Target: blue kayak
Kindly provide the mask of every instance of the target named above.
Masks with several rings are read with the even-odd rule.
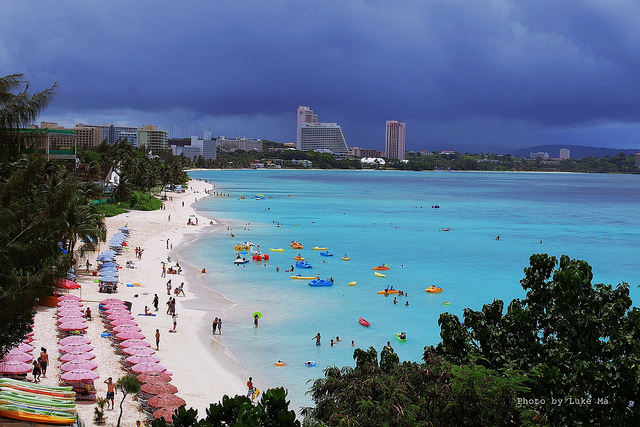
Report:
[[[326,251],[320,252],[320,255],[323,256],[327,257],[334,256],[334,254],[330,252],[328,250]]]
[[[313,266],[307,262],[305,261],[297,261],[296,263],[296,267],[301,268],[312,268]]]
[[[318,279],[314,279],[307,284],[310,286],[314,286],[318,287],[323,286],[332,286],[333,284],[333,282],[329,280]]]

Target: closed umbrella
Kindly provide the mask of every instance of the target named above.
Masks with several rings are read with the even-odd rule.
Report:
[[[92,361],[88,360],[77,359],[63,363],[60,368],[64,372],[76,370],[92,370],[96,369],[98,365]]]
[[[72,336],[66,337],[60,340],[59,339],[59,344],[63,346],[65,346],[71,344],[79,344],[77,343],[86,344],[90,344],[91,340],[88,338],[84,336],[80,335],[75,335],[77,336]]]
[[[80,330],[84,330],[88,328],[88,325],[83,321],[77,321],[71,320],[71,321],[64,323],[61,324],[57,327],[61,330],[65,331]]]
[[[129,324],[130,325],[120,325],[113,328],[113,330],[117,333],[131,331],[140,332],[141,328],[137,325],[133,325]]]
[[[4,361],[0,363],[0,374],[22,374],[30,372],[32,369],[32,365],[30,364],[18,361]]]
[[[147,400],[147,405],[157,408],[176,406],[181,406],[186,404],[185,400],[173,394],[159,394]]]
[[[69,300],[78,301],[82,301],[82,299],[78,296],[70,294],[66,294],[58,297],[58,301],[64,301]]]
[[[126,361],[129,363],[134,365],[140,363],[157,363],[161,360],[159,358],[153,355],[132,355],[128,357],[127,356]]]
[[[140,383],[155,382],[160,381],[167,382],[171,380],[171,376],[164,373],[158,372],[147,372],[136,376]]]
[[[164,418],[164,420],[168,423],[172,423],[173,421],[173,413],[174,415],[176,409],[178,409],[178,406],[170,406],[172,407],[161,408],[152,413],[155,419]]]
[[[30,363],[33,361],[33,357],[31,354],[14,350],[13,350],[9,352],[3,357],[2,361],[17,361],[26,363]]]
[[[135,373],[158,372],[162,372],[166,371],[166,368],[158,363],[154,363],[142,362],[144,363],[139,363],[132,366],[131,370]]]
[[[78,343],[77,344],[73,343],[75,344],[70,344],[60,347],[60,351],[64,353],[71,352],[78,352],[83,351],[87,352],[93,350],[93,346],[89,345],[90,344]]]
[[[141,386],[141,391],[145,393],[153,395],[166,394],[174,394],[179,390],[174,385],[167,382],[159,381],[155,381],[153,382],[143,383]]]
[[[129,347],[122,349],[125,354],[133,356],[134,355],[141,355],[139,356],[151,355],[155,354],[155,350],[151,349],[150,347],[138,346],[131,346],[133,347]]]
[[[111,321],[113,320],[120,319],[129,319],[133,320],[135,318],[128,312],[122,311],[117,313],[109,314],[106,318]]]
[[[121,348],[138,347],[150,347],[150,343],[143,339],[130,339],[124,341],[119,344]]]
[[[73,382],[77,382],[89,380],[96,380],[99,376],[95,371],[91,370],[73,370],[68,372],[63,373],[60,378],[65,381]]]
[[[90,352],[69,352],[64,354],[60,357],[60,361],[63,362],[67,362],[75,360],[91,360],[95,358],[94,354]]]
[[[143,339],[146,337],[143,333],[135,331],[124,331],[126,332],[121,332],[116,335],[116,339],[117,338],[121,340],[136,339]]]

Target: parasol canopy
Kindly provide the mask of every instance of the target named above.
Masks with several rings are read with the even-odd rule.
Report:
[[[137,323],[135,320],[126,318],[116,318],[116,319],[109,322],[109,324],[113,327],[115,327],[125,325],[136,325],[137,327]]]
[[[129,312],[125,312],[124,311],[115,313],[107,315],[107,319],[111,321],[117,319],[128,319],[133,320],[134,318]]]
[[[109,267],[113,267],[117,268],[120,266],[116,263],[111,261],[106,261],[108,262],[105,262],[98,267],[100,269],[108,268]]]
[[[147,400],[147,405],[157,408],[176,406],[181,406],[186,404],[185,400],[173,394],[159,394]]]
[[[72,313],[74,314],[69,313],[71,314],[67,314],[59,316],[57,322],[59,325],[63,323],[69,323],[67,322],[77,321],[84,322],[85,320],[84,316],[83,316],[78,313]]]
[[[18,361],[4,361],[0,363],[0,374],[22,374],[30,372],[32,369],[32,365],[30,364]]]
[[[174,415],[176,409],[178,409],[178,406],[170,406],[172,407],[161,408],[157,410],[153,413],[153,415],[155,419],[164,418],[164,420],[168,423],[172,423],[173,421],[173,413]]]
[[[83,343],[75,343],[66,345],[60,347],[60,351],[64,353],[71,352],[82,352],[82,351],[86,352],[91,351],[93,350],[93,346]]]
[[[53,282],[57,287],[65,289],[76,289],[81,288],[81,285],[71,280],[68,279],[70,278],[74,279],[78,276],[70,273],[67,277],[67,279],[61,279],[63,278],[57,279]]]
[[[132,355],[128,357],[127,356],[126,361],[129,363],[135,365],[135,364],[144,363],[157,363],[161,360],[159,358],[153,355]]]
[[[72,336],[66,337],[60,340],[59,339],[59,344],[63,346],[65,346],[71,344],[76,344],[80,343],[85,344],[90,344],[91,340],[85,336],[77,335],[76,336]]]
[[[59,329],[64,331],[79,330],[84,330],[88,328],[88,325],[83,321],[70,320],[70,321],[63,323],[61,323],[58,327]]]
[[[14,348],[17,349],[19,351],[29,353],[33,352],[34,348],[34,347],[28,344],[23,343]]]
[[[117,333],[126,332],[130,331],[141,332],[141,328],[136,324],[125,324],[114,327],[113,330]]]
[[[141,383],[154,382],[161,381],[165,382],[169,382],[171,380],[171,376],[168,375],[164,373],[156,372],[149,372],[138,375],[137,378]]]
[[[114,277],[99,277],[99,281],[103,282],[112,283],[118,282],[118,278]]]
[[[116,336],[119,340],[140,339],[144,339],[145,335],[141,332],[135,331],[124,331],[126,332],[121,332],[116,335]]]
[[[60,357],[60,361],[63,362],[67,362],[77,360],[91,360],[95,358],[94,354],[90,352],[69,352],[64,354]]]
[[[124,303],[124,301],[120,299],[116,298],[109,298],[100,302],[100,304],[104,305],[109,303],[114,302]]]
[[[132,372],[140,374],[140,373],[153,372],[162,372],[166,371],[166,368],[158,363],[153,363],[143,362],[133,365],[131,368]]]
[[[58,317],[65,317],[84,316],[84,312],[81,307],[74,307],[72,308],[64,308],[58,311],[57,313]]]
[[[60,301],[57,303],[57,307],[82,307],[82,305],[83,305],[81,301],[69,300],[62,300],[64,301]]]
[[[121,348],[135,347],[142,346],[146,347],[150,347],[150,343],[143,339],[130,339],[124,341],[119,344]]]
[[[77,301],[82,301],[82,299],[78,296],[70,294],[65,294],[67,295],[62,295],[57,298],[59,302],[60,301],[70,300]]]
[[[106,314],[110,315],[120,313],[130,314],[130,313],[129,309],[125,306],[121,307],[113,307],[105,310]]]
[[[3,362],[12,361],[17,361],[25,363],[30,363],[34,360],[32,355],[28,353],[22,352],[15,350],[11,350],[13,351],[8,352],[2,359]]]
[[[179,390],[174,385],[167,382],[161,381],[152,381],[154,382],[149,382],[141,384],[141,391],[145,393],[153,395],[166,394],[174,394]]]
[[[91,370],[74,370],[67,372],[63,373],[60,378],[65,381],[76,382],[90,380],[94,380],[99,377],[97,373]]]
[[[79,370],[93,370],[97,368],[97,364],[89,360],[85,360],[79,359],[81,360],[74,360],[63,363],[60,368],[64,372]]]
[[[135,355],[144,356],[151,355],[155,354],[155,350],[151,349],[150,347],[138,346],[131,346],[133,347],[128,347],[123,349],[124,353],[131,356]]]

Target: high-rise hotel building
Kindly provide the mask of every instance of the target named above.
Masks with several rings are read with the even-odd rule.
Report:
[[[297,133],[296,144],[298,149],[302,151],[324,150],[329,151],[337,155],[345,156],[349,154],[349,149],[341,127],[335,123],[318,123],[318,116],[314,114],[312,110],[305,106],[299,106],[297,113]]]
[[[385,147],[386,157],[390,159],[394,159],[405,160],[405,140],[406,124],[398,121],[386,121],[386,132]]]

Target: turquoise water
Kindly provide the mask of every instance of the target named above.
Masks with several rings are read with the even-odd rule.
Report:
[[[245,170],[239,171],[198,171],[190,173],[191,177],[210,180],[232,197],[212,197],[198,201],[197,210],[230,226],[230,232],[204,235],[184,250],[192,264],[206,266],[208,286],[239,304],[225,314],[223,342],[260,389],[277,386],[286,386],[294,407],[309,405],[307,380],[323,376],[322,369],[330,365],[353,365],[351,340],[359,347],[381,349],[389,340],[402,360],[420,360],[424,345],[436,345],[440,340],[437,319],[444,310],[460,316],[465,307],[477,309],[496,298],[508,301],[525,296],[520,284],[530,254],[546,252],[559,258],[562,254],[585,260],[593,267],[594,283],[629,283],[634,301],[639,292],[640,273],[636,266],[639,256],[640,176],[610,175],[450,172]],[[296,269],[295,273],[335,279],[334,287],[313,289],[305,280],[292,280],[285,271],[299,252],[314,266],[311,270]],[[233,264],[236,242],[254,241],[272,258],[267,263],[251,262],[242,268]],[[393,299],[376,293],[389,285],[409,293],[394,305]],[[375,277],[372,267],[384,262],[390,265],[385,278]],[[424,289],[433,284],[445,288],[442,294],[425,294]],[[313,246],[328,247],[335,257],[322,257]],[[257,310],[263,314],[258,328],[253,327],[252,313]],[[394,332],[406,331],[407,343],[395,341]],[[304,250],[292,250],[289,244],[294,239],[304,244]],[[323,345],[317,348],[312,339],[320,331]],[[368,329],[358,324],[359,316],[372,322]],[[281,358],[288,364],[282,369],[272,364]],[[338,335],[342,341],[332,348],[329,341]],[[316,368],[303,366],[306,360],[316,360]],[[250,199],[254,194],[264,194],[265,200]],[[269,248],[285,248],[285,252],[268,252]],[[340,260],[346,253],[352,260]]]

